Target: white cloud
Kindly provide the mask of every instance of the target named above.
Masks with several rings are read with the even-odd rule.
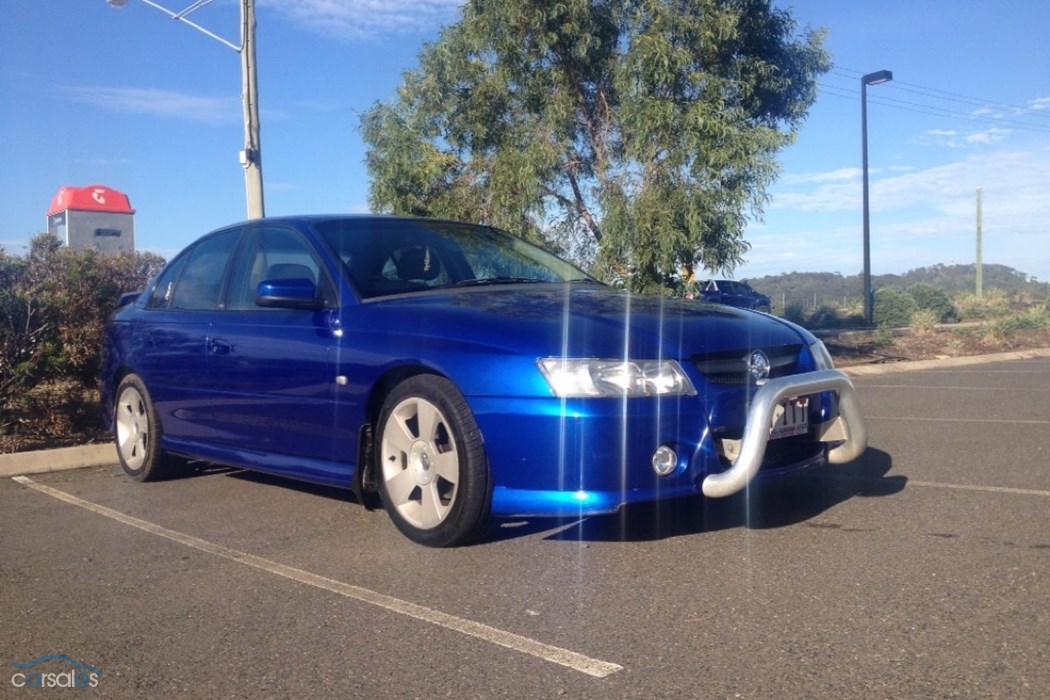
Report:
[[[986,129],[963,132],[953,129],[932,129],[921,134],[918,140],[922,143],[958,148],[970,146],[980,146],[991,145],[1002,142],[1013,133],[1012,129],[1000,127],[990,127]]]
[[[1029,104],[1030,109],[1034,111],[1041,111],[1050,110],[1050,97],[1045,97],[1032,100]]]
[[[971,133],[965,136],[964,140],[969,144],[987,145],[1001,142],[1012,133],[1012,129],[994,127],[981,131]]]
[[[431,31],[437,27],[455,20],[463,0],[261,0],[260,6],[285,16],[305,29],[334,37],[354,39],[373,38],[383,35]]]
[[[854,168],[842,168],[828,172],[814,173],[790,174],[780,179],[780,182],[786,185],[817,184],[831,182],[856,181],[862,176],[861,169],[853,167]]]
[[[167,90],[94,86],[68,86],[62,89],[76,101],[114,111],[214,123],[238,121],[242,118],[239,97],[208,97]]]

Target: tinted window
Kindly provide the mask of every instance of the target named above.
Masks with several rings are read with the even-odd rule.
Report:
[[[322,290],[326,285],[320,267],[311,252],[307,243],[299,233],[291,229],[258,227],[246,231],[244,242],[235,261],[228,292],[226,308],[234,310],[258,310],[263,309],[254,303],[258,284],[263,280],[307,278]]]
[[[576,267],[522,240],[497,230],[486,227],[440,221],[394,219],[389,221],[332,221],[317,225],[317,230],[332,250],[343,262],[349,277],[363,298],[475,284],[576,281],[592,279]]]
[[[189,254],[175,285],[174,293],[171,299],[171,308],[180,309],[207,310],[219,308],[221,287],[227,264],[240,232],[236,230],[230,230],[207,238],[198,243]]]
[[[182,255],[170,264],[163,272],[155,285],[148,303],[148,308],[152,308],[156,309],[169,307],[174,294],[175,283],[188,257],[187,255]]]

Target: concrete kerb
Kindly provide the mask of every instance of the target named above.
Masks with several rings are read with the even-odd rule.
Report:
[[[45,450],[0,454],[0,477],[7,478],[18,475],[24,475],[91,467],[113,465],[119,463],[114,443],[106,443]]]
[[[115,446],[111,443],[35,451],[0,454],[0,478],[89,467],[116,465],[118,461]],[[986,355],[869,365],[848,366],[840,369],[849,376],[862,376],[934,369],[946,369],[1005,361],[1040,358],[1050,358],[1050,348],[1044,348]]]

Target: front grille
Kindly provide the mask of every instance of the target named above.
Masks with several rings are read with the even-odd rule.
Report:
[[[802,345],[786,345],[773,347],[753,348],[696,355],[692,359],[698,371],[711,383],[727,385],[745,385],[751,382],[748,369],[748,358],[754,350],[760,349],[766,354],[770,362],[770,378],[792,375],[798,372],[798,364]]]

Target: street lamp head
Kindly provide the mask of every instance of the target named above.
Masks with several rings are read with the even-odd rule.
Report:
[[[107,0],[107,4],[112,7],[116,8],[120,8],[124,7],[128,4],[128,0]]]
[[[893,75],[890,70],[881,70],[876,72],[864,75],[861,80],[864,85],[876,85],[892,81]]]

